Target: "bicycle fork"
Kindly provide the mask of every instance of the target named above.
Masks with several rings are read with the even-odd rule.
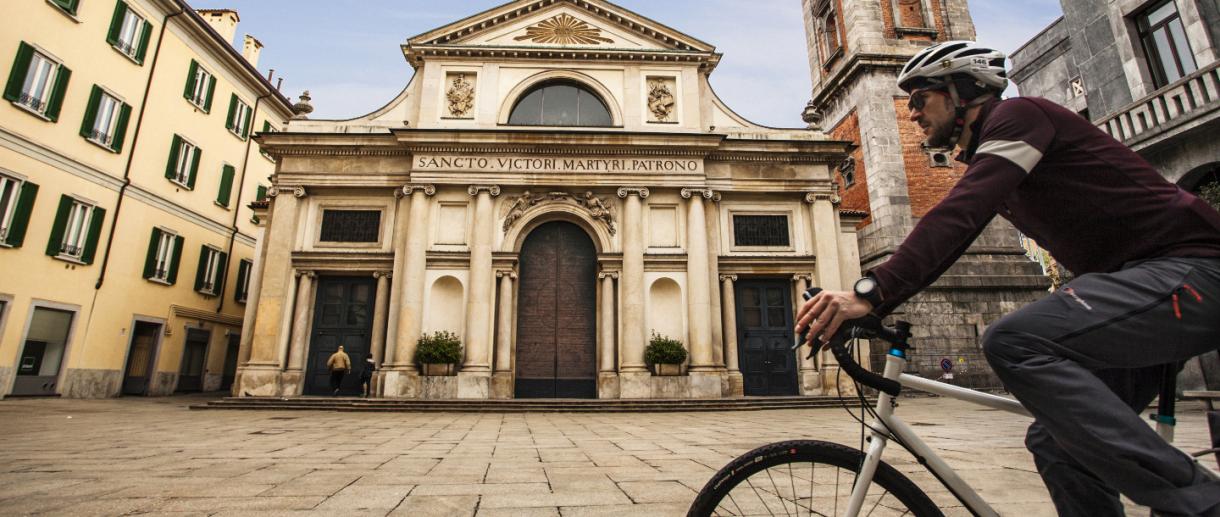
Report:
[[[849,503],[844,515],[853,517],[859,514],[888,440],[887,435],[890,431],[885,423],[893,413],[893,397],[887,393],[881,392],[878,397],[876,408],[878,418],[874,419],[870,427],[869,446],[858,475],[854,483]],[[895,354],[895,350],[891,350],[886,362],[884,377],[890,379],[897,379],[906,362],[904,358]]]

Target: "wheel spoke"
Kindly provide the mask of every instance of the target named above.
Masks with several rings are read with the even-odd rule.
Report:
[[[771,484],[775,489],[775,494],[781,506],[781,508],[787,516],[791,517],[791,515],[788,511],[782,495],[771,473],[771,469],[769,467],[766,471]]]

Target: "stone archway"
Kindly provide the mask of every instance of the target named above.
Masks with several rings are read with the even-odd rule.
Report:
[[[517,320],[515,394],[516,398],[595,398],[597,394],[596,331],[596,290],[597,254],[593,241],[581,226],[565,221],[551,221],[539,225],[531,230],[522,245],[519,262],[520,280],[518,295]]]

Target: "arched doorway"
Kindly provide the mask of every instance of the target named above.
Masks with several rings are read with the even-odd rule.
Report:
[[[517,322],[515,395],[520,398],[595,398],[597,394],[595,301],[597,264],[595,246],[585,231],[575,224],[556,221],[540,225],[529,234],[521,248]]]

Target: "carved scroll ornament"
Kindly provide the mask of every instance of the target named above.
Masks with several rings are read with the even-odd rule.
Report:
[[[521,195],[513,198],[505,205],[503,231],[507,232],[525,213],[535,206],[556,203],[574,204],[584,209],[592,219],[606,225],[609,235],[614,235],[616,231],[615,217],[613,209],[606,202],[589,191],[579,194],[558,191],[541,194],[534,194],[528,190]]]

